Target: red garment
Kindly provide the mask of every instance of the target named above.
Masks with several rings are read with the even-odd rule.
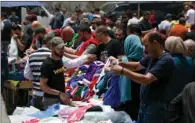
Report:
[[[84,42],[79,49],[76,54],[76,55],[81,56],[82,54],[85,50],[90,44],[95,44],[97,47],[99,44],[99,43],[95,38],[91,37],[91,38]]]
[[[157,21],[155,21],[155,16],[153,15],[151,15],[149,19],[149,23],[153,24]]]
[[[89,105],[91,106],[82,107],[75,110],[69,114],[67,119],[67,123],[76,123],[82,119],[86,111],[92,107],[93,107],[93,105]]]
[[[62,33],[60,29],[56,29],[53,31],[57,32],[59,37],[63,36],[62,35]]]

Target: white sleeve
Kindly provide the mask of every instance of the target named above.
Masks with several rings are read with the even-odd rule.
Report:
[[[4,28],[4,24],[5,23],[1,22],[1,30],[5,29]]]
[[[30,80],[33,80],[33,77],[32,72],[30,68],[29,62],[29,58],[28,57],[27,61],[24,71],[24,77]]]
[[[10,43],[8,52],[10,57],[17,57],[18,55],[18,50],[16,41],[12,38],[14,37],[11,38],[11,43]]]
[[[190,14],[190,10],[188,10],[186,16],[187,17],[189,17]]]
[[[131,23],[131,20],[129,18],[127,25],[128,27]]]
[[[80,56],[79,58],[74,59],[70,59],[66,57],[63,57],[62,59],[64,67],[69,68],[74,68],[78,67],[84,63],[87,58],[87,55],[82,55],[84,56]]]
[[[158,26],[159,30],[162,30],[162,21]]]

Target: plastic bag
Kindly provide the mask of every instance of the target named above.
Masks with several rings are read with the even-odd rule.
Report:
[[[58,104],[54,104],[54,105],[47,107],[49,108],[45,111],[41,111],[30,115],[29,116],[35,117],[41,119],[51,117],[55,115],[56,114],[56,110],[57,112],[60,108],[60,105]]]
[[[82,119],[81,122],[88,123],[98,123],[96,122],[111,120],[111,122],[115,123],[119,123],[132,122],[131,118],[124,112],[89,112],[85,113],[83,121]]]

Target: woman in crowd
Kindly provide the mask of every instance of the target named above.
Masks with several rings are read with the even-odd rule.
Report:
[[[166,100],[167,98],[168,103],[182,91],[185,86],[186,85],[192,81],[193,74],[193,70],[192,59],[189,57],[187,57],[185,56],[187,52],[187,48],[183,42],[183,40],[179,37],[172,36],[168,38],[167,39],[165,42],[165,49],[169,51],[171,54],[173,58],[174,64],[174,70],[171,81],[170,82],[167,87],[167,92],[166,90],[167,95]]]
[[[139,91],[140,85],[135,83],[136,82],[131,82],[132,80],[125,76],[121,76],[122,78],[120,85],[121,101],[122,103],[119,109],[121,109],[125,111],[130,115],[133,120],[136,120],[137,118],[139,107],[139,102],[140,104],[139,97]],[[126,38],[124,42],[124,47],[125,57],[124,55],[121,59],[122,62],[134,61],[140,61],[143,55],[143,47],[141,43],[141,40],[139,36],[141,35],[141,30],[138,25],[129,25],[127,28],[127,32],[128,36]]]

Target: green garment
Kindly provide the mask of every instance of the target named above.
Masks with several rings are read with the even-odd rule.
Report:
[[[67,47],[72,47],[77,39],[79,38],[78,33],[74,33],[73,36],[72,40],[68,41],[66,44]]]

